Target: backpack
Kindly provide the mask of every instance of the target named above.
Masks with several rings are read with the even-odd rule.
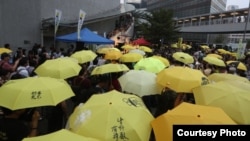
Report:
[[[11,74],[11,78],[12,80],[17,79],[25,78],[27,77],[19,73],[23,70],[24,70],[26,69],[21,69]]]

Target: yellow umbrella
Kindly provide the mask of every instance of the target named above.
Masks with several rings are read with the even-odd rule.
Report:
[[[234,66],[236,68],[240,70],[247,71],[247,67],[245,66],[246,65],[239,61],[228,61],[225,63],[229,66]]]
[[[139,46],[139,49],[145,52],[153,52],[152,49],[146,46]]]
[[[174,48],[178,48],[178,47],[177,43],[175,43],[170,45],[172,46],[170,47]]]
[[[141,50],[137,49],[133,49],[128,52],[130,53],[137,53],[144,56],[145,54],[145,52]]]
[[[118,51],[109,51],[105,53],[104,59],[109,60],[117,60],[123,55],[122,52]]]
[[[213,54],[207,54],[207,56],[215,57],[219,59],[220,59],[224,58],[220,55],[216,54],[211,53]]]
[[[47,77],[29,77],[27,78],[14,80],[10,80],[0,87],[0,105],[2,106],[13,110],[33,107],[48,106],[54,106],[61,102],[62,101],[71,97],[75,95],[74,94],[67,82],[62,79],[58,79]]]
[[[58,58],[56,59],[46,60],[43,64],[39,65],[35,70],[35,73],[39,76],[43,76],[56,78],[61,79],[65,79],[78,75],[81,69],[81,67],[79,64],[72,60],[68,58]]]
[[[185,64],[190,64],[194,62],[194,58],[190,55],[186,53],[182,52],[177,52],[173,53],[172,57],[176,60],[181,62]]]
[[[231,52],[231,54],[230,55],[234,57],[238,56],[237,55],[237,53]]]
[[[178,66],[174,67],[167,68],[158,73],[156,79],[157,83],[165,87],[167,87],[179,93],[192,93],[192,89],[201,85],[204,85],[209,83],[208,79],[207,78],[201,71],[193,69],[186,67],[176,67]]]
[[[109,73],[116,72],[128,71],[129,69],[126,65],[122,64],[117,64],[109,63],[111,64],[106,64],[99,66],[95,67],[91,73],[91,75],[96,75]]]
[[[149,139],[152,128],[150,125],[150,123],[154,118],[144,105],[142,99],[134,95],[126,94],[114,90],[103,94],[96,94],[91,97],[85,104],[79,105],[69,117],[69,130],[75,133],[85,136],[89,137],[96,138],[102,141],[124,140],[137,141],[148,141]]]
[[[11,53],[13,51],[9,49],[4,47],[0,47],[0,54],[5,53]]]
[[[166,68],[165,64],[159,60],[155,58],[150,57],[148,58],[144,58],[139,61],[134,65],[134,69],[137,70],[145,70],[150,72],[157,73],[164,69],[165,68]]]
[[[104,48],[101,48],[97,49],[97,53],[102,54],[104,54],[110,51],[116,51],[120,52],[121,51],[117,48],[113,47],[114,48],[108,47]]]
[[[136,49],[133,45],[126,44],[128,45],[123,45],[121,48],[125,50],[129,50]]]
[[[250,124],[250,114],[249,110],[250,104],[250,85],[249,83],[245,83],[241,81],[230,80],[228,81],[224,81],[213,83],[203,86],[195,88],[193,90],[194,95],[196,104],[212,106],[214,106],[222,108],[233,120],[239,124]]]
[[[226,67],[226,66],[223,60],[217,58],[215,57],[207,56],[203,58],[204,61],[210,64],[222,67]]]
[[[164,63],[166,67],[169,67],[170,65],[169,61],[165,58],[161,56],[155,55],[151,57],[158,59]]]
[[[184,50],[192,48],[193,47],[187,44],[181,44],[181,49],[185,49]]]
[[[163,88],[163,87],[156,83],[156,74],[151,72],[149,72],[142,70],[131,70],[129,71],[118,78],[118,80],[121,86],[122,90],[123,91],[124,91],[135,94],[141,97],[147,95],[160,94]]]
[[[210,49],[210,47],[206,45],[201,45],[200,47],[203,49]]]
[[[220,125],[225,125],[229,124],[232,125],[236,125],[236,124],[221,108],[209,106],[205,106],[187,103],[183,102],[172,110],[170,110],[165,113],[161,115],[151,122],[155,136],[157,141],[173,141],[173,125],[179,125],[177,124],[184,125],[215,125],[213,124]]]
[[[250,82],[249,81],[246,77],[243,77],[236,75],[225,73],[214,73],[210,75],[209,74],[208,79],[212,82],[216,82],[228,80],[234,80],[246,82]]]
[[[124,63],[129,62],[137,62],[143,58],[144,57],[140,54],[136,53],[126,53],[128,54],[124,54],[120,57],[119,61],[120,59],[120,62],[126,62]]]
[[[227,54],[229,52],[223,49],[217,49],[218,52],[222,54]]]
[[[65,129],[62,129],[51,133],[37,136],[33,137],[28,137],[23,139],[22,141],[100,141],[100,140],[92,138],[82,136]]]
[[[81,50],[83,51],[78,51],[72,54],[70,57],[77,59],[80,64],[81,64],[92,61],[93,60],[97,57],[97,54],[94,52],[90,50]]]

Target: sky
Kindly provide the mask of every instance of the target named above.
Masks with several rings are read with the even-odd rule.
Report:
[[[240,9],[241,8],[248,8],[249,6],[249,0],[227,0],[227,6],[230,5],[238,5]]]

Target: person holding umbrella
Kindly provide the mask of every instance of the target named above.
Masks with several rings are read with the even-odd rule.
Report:
[[[38,111],[34,111],[31,116],[31,121],[26,124],[26,122],[22,120],[21,121],[21,116],[23,116],[27,111],[27,109],[12,110],[3,107],[2,109],[4,114],[4,116],[0,118],[0,134],[1,132],[0,140],[9,141],[21,141],[23,138],[28,137],[32,137],[37,135],[38,133],[37,131],[40,115]]]

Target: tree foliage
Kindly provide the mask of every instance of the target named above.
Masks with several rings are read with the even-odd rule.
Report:
[[[138,32],[139,30],[140,35],[144,37],[146,39],[153,43],[158,43],[163,40],[165,42],[172,42],[177,40],[179,31],[177,27],[174,24],[173,15],[173,11],[171,10],[160,9],[150,12],[137,12],[135,17],[136,21],[136,26],[135,30]]]

